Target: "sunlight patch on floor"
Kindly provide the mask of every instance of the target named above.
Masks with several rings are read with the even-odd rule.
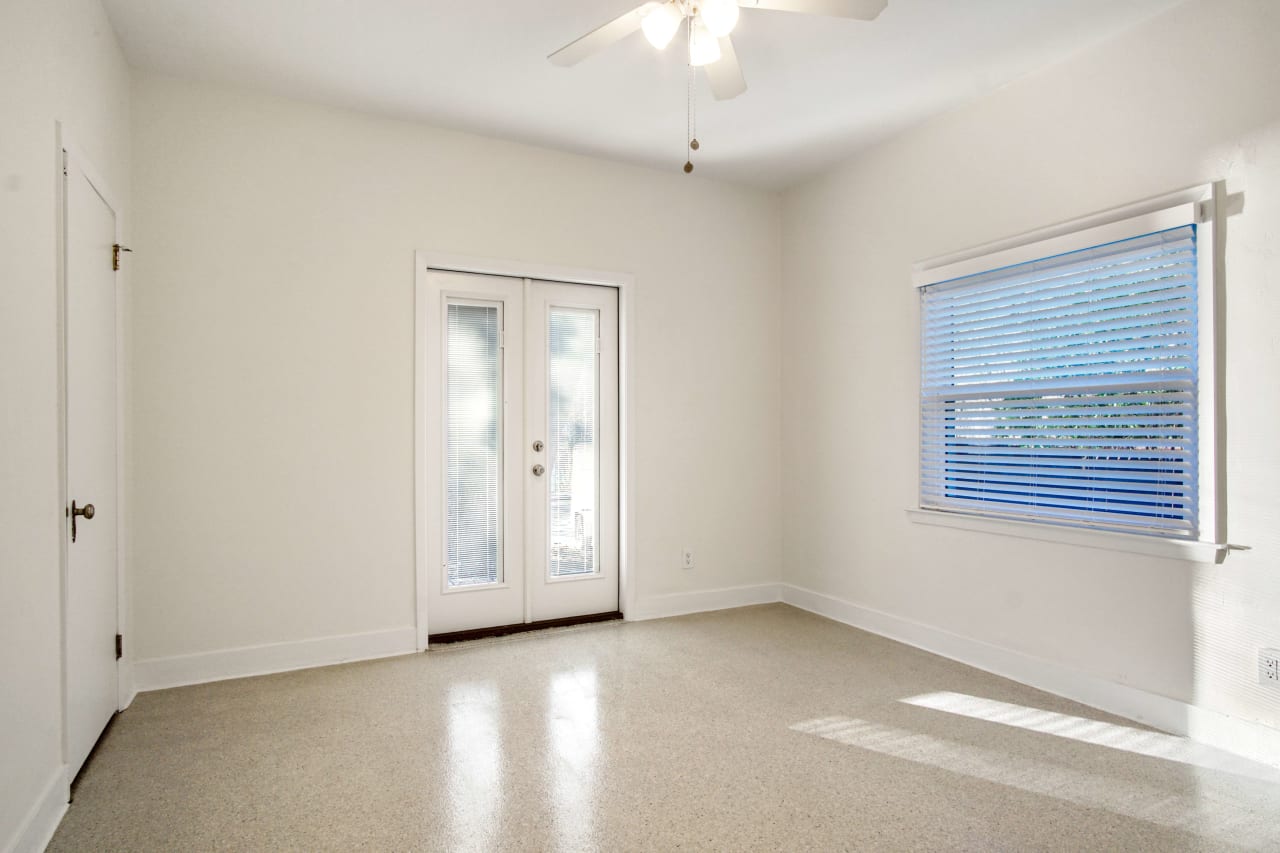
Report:
[[[832,716],[795,723],[790,729],[861,749],[1028,792],[1107,811],[1211,839],[1252,846],[1273,843],[1271,811],[1240,805],[1233,797],[1236,792],[1191,780],[1166,788],[1143,776],[1121,778],[960,742],[852,717]]]
[[[1110,748],[1161,759],[1229,773],[1280,785],[1280,770],[1174,735],[1070,715],[959,693],[942,691],[901,699],[903,703]]]

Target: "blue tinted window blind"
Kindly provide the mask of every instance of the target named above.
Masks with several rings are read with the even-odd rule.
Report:
[[[921,502],[922,507],[1185,538],[1197,537],[1197,299],[1196,226],[1190,225],[935,284],[922,289]]]

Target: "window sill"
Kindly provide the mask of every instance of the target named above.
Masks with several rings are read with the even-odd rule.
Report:
[[[1229,546],[1206,542],[1178,540],[1106,531],[1091,530],[980,516],[940,510],[912,508],[905,510],[910,521],[917,523],[1101,549],[1203,563],[1222,563]]]

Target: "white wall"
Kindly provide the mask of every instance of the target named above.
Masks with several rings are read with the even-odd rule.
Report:
[[[148,659],[404,628],[414,620],[413,425],[413,254],[416,249],[619,271],[635,274],[637,577],[640,598],[776,581],[780,576],[780,204],[777,196],[686,177],[678,168],[659,172],[223,88],[140,74],[134,88],[135,233],[133,543],[137,654]],[[695,571],[678,567],[683,544],[698,550]]]
[[[98,0],[8,0],[0,6],[0,402],[0,630],[0,851],[15,843],[41,843],[39,805],[67,801],[62,777],[60,546],[63,524],[59,482],[57,227],[60,168],[56,154],[56,121],[62,122],[127,207],[129,184],[129,73]]]
[[[905,134],[784,196],[784,578],[792,584],[1243,719],[1280,727],[1280,692],[1257,685],[1257,648],[1280,645],[1280,450],[1274,432],[1280,408],[1275,380],[1280,368],[1274,323],[1280,315],[1280,231],[1280,5],[1272,0],[1202,0],[1188,3],[1052,68]],[[1245,213],[1229,223],[1228,395],[1230,540],[1254,547],[1219,566],[1199,565],[910,524],[903,511],[917,502],[916,423],[918,376],[918,301],[909,279],[911,263],[1220,177],[1246,194]]]
[[[34,809],[62,798],[58,457],[55,120],[61,120],[127,204],[136,170],[135,279],[131,489],[136,626],[126,629],[136,656],[154,658],[403,627],[413,622],[412,251],[417,248],[627,271],[637,275],[638,576],[641,599],[775,581],[785,552],[786,581],[1233,715],[1280,727],[1280,700],[1256,685],[1256,647],[1280,644],[1280,501],[1274,489],[1280,398],[1265,380],[1280,371],[1272,324],[1280,312],[1275,226],[1280,219],[1280,7],[1268,0],[1200,0],[902,137],[787,195],[782,208],[767,194],[512,144],[145,75],[135,82],[132,162],[128,70],[96,0],[18,0],[0,6],[0,396],[0,673],[0,850],[39,828]],[[1246,193],[1246,214],[1232,221],[1229,242],[1230,538],[1254,547],[1215,568],[909,525],[901,510],[914,502],[917,306],[906,275],[912,261],[1221,176]],[[682,544],[698,549],[699,568],[683,573],[677,560]]]

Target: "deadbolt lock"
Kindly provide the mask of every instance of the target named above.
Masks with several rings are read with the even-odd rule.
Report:
[[[544,448],[544,442],[540,440],[535,440],[532,445],[532,449],[536,452],[541,452]]]

